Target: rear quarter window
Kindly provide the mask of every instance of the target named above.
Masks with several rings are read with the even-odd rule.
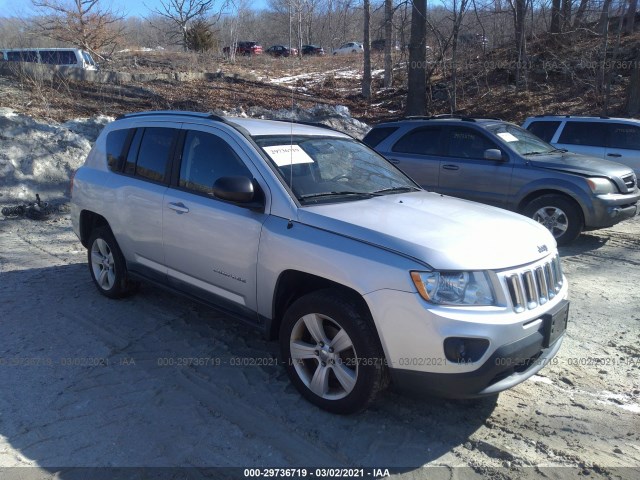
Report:
[[[125,160],[124,151],[127,141],[132,130],[128,129],[122,129],[118,130],[114,130],[107,135],[106,142],[106,148],[108,168],[112,171],[119,172],[121,171]]]
[[[444,155],[444,149],[442,143],[442,129],[439,127],[428,127],[424,128],[417,128],[406,134],[394,144],[393,148],[393,152],[425,155]]]
[[[527,130],[543,140],[550,143],[561,122],[559,121],[533,121],[527,126]]]
[[[373,148],[380,144],[384,140],[387,138],[399,128],[397,127],[381,127],[379,128],[375,128],[369,131],[363,139],[363,143]]]

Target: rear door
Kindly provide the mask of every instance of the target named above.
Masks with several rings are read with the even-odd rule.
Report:
[[[393,144],[390,151],[383,152],[390,162],[395,164],[404,172],[425,189],[434,190],[438,188],[439,174],[439,164],[444,151],[444,135],[442,126],[425,126],[412,129]]]
[[[175,168],[171,186],[164,195],[163,214],[163,242],[170,283],[182,290],[225,307],[230,311],[247,315],[256,311],[256,281],[258,245],[262,226],[267,217],[265,213],[214,198],[211,187],[218,178],[226,176],[243,176],[255,179],[259,175],[244,152],[233,138],[225,132],[215,127],[191,125],[184,125],[179,152],[179,167]]]
[[[455,126],[447,128],[446,145],[446,157],[441,160],[439,164],[440,169],[438,191],[445,194],[502,207],[507,207],[513,168],[513,161],[494,161],[484,159],[484,152],[488,149],[498,149],[504,152],[495,142],[482,132],[473,128]]]
[[[131,263],[130,268],[150,277],[165,280],[164,253],[162,242],[162,230],[163,198],[168,185],[171,162],[176,142],[180,124],[165,122],[159,122],[154,126],[136,129],[124,165],[124,174],[118,181],[116,204],[118,208],[115,214],[118,219],[112,227],[122,249]]]

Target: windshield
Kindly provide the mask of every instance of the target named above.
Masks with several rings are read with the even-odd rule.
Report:
[[[94,66],[96,65],[95,62],[91,56],[88,52],[83,51],[82,54],[86,63],[87,63],[90,65]]]
[[[330,137],[286,136],[255,137],[256,142],[269,157],[297,198],[303,204],[350,201],[376,196],[420,190],[416,184],[378,154],[362,144],[350,139]]]
[[[522,155],[544,154],[553,152],[559,150],[530,132],[515,125],[507,124],[498,124],[487,127],[488,130],[503,140],[509,148]]]

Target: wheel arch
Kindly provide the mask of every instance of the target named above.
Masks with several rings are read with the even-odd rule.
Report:
[[[93,231],[97,228],[106,226],[106,227],[110,228],[109,224],[106,218],[94,212],[87,210],[83,210],[80,214],[79,226],[80,236],[80,241],[85,248],[88,248],[89,239]]]
[[[517,212],[522,214],[527,205],[536,199],[548,195],[555,195],[565,199],[574,205],[581,216],[582,223],[585,224],[585,212],[581,204],[573,196],[562,190],[552,189],[545,189],[541,190],[537,190],[529,193],[518,202]]]
[[[274,292],[273,299],[271,324],[267,333],[269,339],[277,339],[278,337],[284,314],[289,306],[298,299],[306,295],[317,291],[331,289],[339,290],[357,303],[360,308],[366,313],[377,335],[378,333],[372,318],[371,312],[367,303],[359,292],[347,286],[322,277],[305,272],[296,270],[287,270],[282,272],[278,278]]]

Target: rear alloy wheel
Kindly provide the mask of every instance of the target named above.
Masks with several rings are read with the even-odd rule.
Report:
[[[368,315],[357,303],[338,291],[326,290],[307,295],[294,302],[285,314],[280,334],[281,351],[290,379],[303,396],[312,403],[330,412],[344,414],[357,412],[367,407],[386,385],[386,369],[380,344]]]
[[[137,284],[129,281],[125,261],[123,256],[112,233],[108,227],[102,227],[94,230],[89,240],[88,259],[89,269],[95,285],[102,294],[110,298],[120,298],[129,295],[135,291]]]
[[[558,195],[544,195],[529,203],[525,208],[523,213],[544,226],[551,232],[559,245],[566,245],[574,241],[581,233],[583,226],[582,218],[578,209],[571,201]]]

